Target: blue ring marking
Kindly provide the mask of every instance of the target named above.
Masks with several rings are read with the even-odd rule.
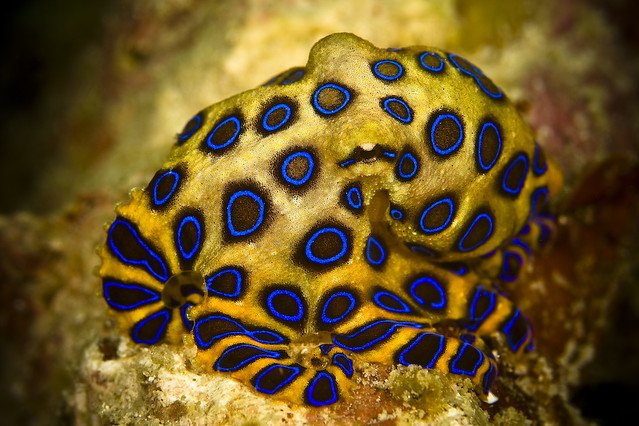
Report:
[[[402,299],[395,295],[389,292],[385,291],[379,291],[373,295],[373,299],[376,305],[388,311],[398,313],[410,313],[411,309]],[[400,305],[402,307],[398,309],[384,303],[381,299],[384,296],[392,299]]]
[[[523,264],[523,260],[521,256],[516,252],[508,251],[503,252],[502,270],[498,278],[504,281],[511,282],[515,281],[518,277],[518,274]],[[508,263],[508,258],[514,257],[519,264],[519,268],[515,274],[508,274],[506,270]]]
[[[397,170],[399,176],[403,179],[410,179],[414,177],[418,171],[419,165],[417,160],[409,151],[403,154],[398,163]],[[405,174],[402,172],[403,166],[403,162],[407,160],[411,161],[413,164],[413,169],[411,173]]]
[[[518,195],[520,192],[525,182],[528,172],[528,161],[525,154],[521,153],[510,163],[506,170],[503,177],[502,184],[502,189],[506,192],[513,195]],[[516,164],[523,161],[524,165],[524,171],[516,187],[515,188],[511,188],[506,185],[509,175]]]
[[[290,119],[292,113],[291,108],[288,104],[284,103],[280,103],[271,107],[264,115],[262,121],[262,127],[267,131],[272,132],[280,128],[286,124]],[[278,110],[282,108],[286,110],[286,114],[284,118],[278,123],[272,126],[268,124],[268,119],[271,114]]]
[[[396,157],[396,153],[391,151],[385,151],[384,150],[383,155],[390,158],[394,158]]]
[[[490,362],[489,368],[484,377],[483,384],[483,393],[488,394],[490,390],[490,388],[494,380],[495,369],[494,365]]]
[[[338,366],[348,378],[351,378],[353,374],[353,364],[350,358],[348,358],[345,354],[341,353],[335,353],[332,358],[332,364]]]
[[[254,386],[256,390],[263,393],[272,395],[276,393],[283,388],[293,381],[296,377],[300,375],[302,371],[302,367],[295,365],[285,365],[276,363],[269,366],[262,370],[255,379]],[[260,383],[267,374],[274,369],[282,369],[292,371],[293,373],[287,377],[287,378],[272,389],[267,389],[262,387]]]
[[[195,120],[196,124],[192,130],[186,133],[182,133],[178,135],[178,140],[182,142],[188,139],[189,138],[196,132],[200,129],[202,123],[202,119],[201,114],[198,113],[193,117],[189,121]],[[187,124],[188,126],[188,121]]]
[[[348,247],[348,241],[346,236],[344,232],[334,227],[325,227],[317,231],[311,236],[306,244],[305,251],[306,257],[311,261],[322,265],[331,263],[336,261],[343,257],[347,253]],[[334,233],[338,235],[342,242],[342,248],[340,252],[329,258],[324,259],[316,256],[312,253],[311,247],[314,241],[321,235],[329,232]]]
[[[238,269],[234,268],[227,268],[219,271],[212,276],[206,279],[206,285],[208,291],[223,297],[228,298],[234,298],[240,295],[242,288],[242,274]],[[234,291],[230,293],[226,293],[213,288],[214,281],[221,276],[229,273],[235,276],[236,287]]]
[[[482,170],[486,172],[490,170],[495,164],[499,158],[502,148],[503,144],[501,134],[497,126],[492,122],[489,121],[483,124],[478,138],[478,142],[476,152],[479,166]],[[497,135],[497,139],[499,144],[494,158],[488,165],[484,164],[481,156],[481,152],[483,141],[484,133],[488,127],[492,127]]]
[[[412,111],[406,102],[399,98],[393,97],[389,97],[384,100],[382,105],[385,112],[386,112],[394,118],[403,123],[407,124],[411,123],[413,119],[413,115]],[[401,105],[405,109],[407,117],[405,118],[397,114],[391,109],[389,105],[391,103],[397,103]]]
[[[213,367],[216,371],[229,372],[237,371],[256,360],[262,358],[282,359],[282,355],[279,353],[274,351],[268,350],[249,344],[236,344],[226,349],[216,361]],[[243,360],[236,365],[226,368],[220,366],[222,359],[234,351],[246,347],[256,349],[259,353]]]
[[[497,248],[494,249],[482,255],[481,254],[481,258],[486,259],[488,259],[495,255],[497,251]]]
[[[175,191],[178,185],[180,178],[179,174],[175,171],[169,170],[159,176],[154,185],[153,190],[153,204],[158,207],[164,204],[168,201]],[[161,181],[167,177],[167,176],[171,176],[173,179],[173,183],[171,188],[169,192],[165,196],[158,200],[157,192],[158,186]]]
[[[540,146],[537,142],[535,145],[535,149],[533,157],[533,169],[536,175],[538,176],[542,175],[546,172],[548,168],[548,165],[547,160],[543,165],[539,165],[540,156],[541,148]]]
[[[531,340],[526,347],[526,352],[530,352],[534,350],[535,350],[535,344],[533,340]]]
[[[537,243],[539,247],[543,247],[547,244],[551,237],[553,232],[551,228],[542,222],[537,222],[538,228],[539,226],[540,235],[538,236]]]
[[[394,208],[392,209],[390,209],[390,216],[395,220],[401,221],[403,219],[404,215],[404,214],[401,210]]]
[[[449,197],[445,197],[433,203],[424,210],[421,216],[419,224],[422,231],[427,234],[433,234],[439,232],[448,227],[453,218],[454,210],[454,205],[452,199]],[[447,218],[443,224],[437,227],[433,228],[428,228],[424,226],[424,220],[427,215],[432,209],[443,203],[448,204],[449,208],[449,214]]]
[[[396,80],[402,76],[404,72],[404,68],[399,62],[392,60],[380,60],[374,64],[373,69],[374,74],[378,77],[384,80],[388,81],[392,81]],[[398,69],[395,75],[390,76],[383,74],[379,71],[379,66],[385,64],[391,64],[397,66]]]
[[[122,219],[116,219],[112,224],[108,232],[108,242],[111,249],[122,262],[133,265],[143,265],[154,277],[163,282],[167,281],[169,277],[167,267],[161,258],[154,252],[151,249],[142,239],[129,222]],[[112,235],[114,228],[119,224],[125,226],[131,233],[140,245],[152,258],[156,260],[162,269],[161,274],[153,270],[147,261],[143,259],[128,259],[122,254],[113,241]]]
[[[526,254],[530,255],[532,252],[532,251],[529,245],[518,238],[514,238],[511,242],[512,245],[518,246],[522,248],[526,253]]]
[[[351,164],[355,163],[355,160],[353,159],[348,159],[340,163],[339,164],[340,167],[346,167]]]
[[[430,136],[432,146],[436,153],[440,155],[446,155],[450,154],[459,148],[464,138],[464,132],[463,127],[460,120],[454,115],[450,113],[443,113],[436,117],[431,127]],[[457,141],[450,147],[446,149],[439,148],[435,139],[435,132],[437,128],[441,121],[448,118],[453,120],[459,129],[459,137]]]
[[[337,334],[332,336],[333,343],[337,346],[343,349],[353,351],[361,351],[366,349],[387,338],[394,333],[397,328],[402,327],[408,327],[420,329],[424,327],[424,325],[414,322],[387,320],[378,320],[361,327],[350,334]],[[391,325],[388,331],[374,339],[368,341],[364,344],[359,346],[349,346],[338,341],[339,337],[349,338],[353,338],[365,332],[369,329],[379,324],[383,324],[384,323],[390,323]]]
[[[345,88],[332,83],[327,83],[317,88],[313,95],[312,102],[315,109],[319,112],[325,115],[331,115],[336,113],[340,111],[347,105],[351,98],[350,92]],[[341,105],[332,110],[328,110],[324,108],[319,105],[318,99],[320,92],[327,88],[332,88],[337,90],[341,92],[345,95],[345,99]]]
[[[466,327],[470,331],[474,331],[478,329],[483,321],[492,313],[495,307],[496,301],[496,295],[492,292],[485,289],[479,286],[476,291],[470,306],[469,311],[469,318],[472,323]],[[479,317],[476,311],[480,298],[484,297],[489,297],[489,306]]]
[[[329,373],[323,370],[318,372],[311,381],[309,385],[306,390],[306,395],[308,400],[311,405],[318,407],[332,404],[336,402],[338,398],[337,394],[337,390],[334,377]],[[321,401],[315,400],[312,396],[314,390],[320,380],[328,380],[330,384],[332,396],[327,400]]]
[[[424,246],[417,244],[407,243],[406,246],[414,253],[434,258],[435,257],[437,257],[437,253],[434,251]]]
[[[468,61],[464,59],[472,68],[473,72],[466,70],[458,64],[457,58],[461,58],[458,55],[451,53],[448,56],[452,63],[463,73],[473,78],[482,91],[492,98],[494,99],[498,99],[502,97],[504,93],[495,84],[495,88],[499,91],[496,93],[490,92],[482,83],[479,77],[484,76],[485,77],[484,73],[480,70],[474,65]]]
[[[533,217],[538,213],[538,209],[540,209],[548,203],[549,199],[549,192],[547,187],[543,186],[538,188],[534,190],[531,196],[531,207],[529,217],[529,221]],[[540,204],[539,199],[542,195],[544,198]]]
[[[133,340],[137,343],[151,345],[157,343],[165,331],[167,325],[171,317],[170,313],[168,309],[163,309],[149,316],[144,318],[137,323],[132,331],[131,335]],[[144,340],[139,337],[138,334],[141,328],[149,322],[159,317],[163,318],[162,326],[158,327],[157,334],[150,339]]]
[[[421,66],[430,71],[435,72],[440,72],[444,67],[444,62],[443,58],[439,55],[436,53],[427,51],[422,53],[419,57],[419,61],[421,65]],[[434,57],[439,60],[440,64],[438,66],[434,67],[430,66],[423,60],[427,57],[426,56],[430,56]]]
[[[513,352],[517,352],[525,340],[528,335],[528,332],[522,336],[521,340],[517,342],[514,342],[510,333],[513,326],[518,319],[521,314],[520,310],[517,309],[508,323],[504,326],[503,331],[507,338],[508,343]]]
[[[206,142],[208,147],[214,150],[220,150],[225,148],[232,144],[237,138],[240,132],[241,128],[241,122],[237,116],[232,115],[221,122],[211,131],[207,137]],[[228,140],[224,142],[220,145],[213,145],[213,138],[218,130],[228,122],[233,122],[236,128],[234,133]]]
[[[419,304],[424,306],[428,303],[429,307],[433,309],[440,309],[445,308],[446,304],[446,297],[444,289],[441,284],[431,277],[418,277],[411,285],[409,291],[411,295]],[[427,301],[420,297],[415,291],[416,287],[420,286],[422,285],[430,285],[439,293],[440,297],[440,301]]]
[[[201,238],[201,226],[197,218],[192,215],[188,215],[182,219],[178,228],[177,233],[176,239],[177,245],[181,255],[184,259],[189,260],[193,257],[198,250],[200,246]],[[185,252],[180,242],[181,238],[181,234],[184,226],[189,222],[194,224],[196,228],[197,232],[197,238],[196,242],[191,250],[187,252]]]
[[[360,190],[357,186],[353,186],[348,189],[348,190],[346,194],[346,199],[348,204],[354,209],[359,210],[363,205],[362,195]],[[355,195],[356,200],[354,203],[351,198],[351,194]]]
[[[459,241],[458,246],[459,251],[466,252],[471,251],[482,245],[492,236],[493,230],[493,220],[491,216],[486,213],[480,213],[473,221]],[[478,242],[473,246],[467,248],[463,247],[463,243],[472,230],[480,219],[484,218],[488,220],[490,225],[489,231],[485,237],[482,240]]]
[[[445,269],[459,276],[461,276],[466,275],[469,271],[469,269],[467,265],[461,262],[451,262],[443,265]]]
[[[299,69],[294,72],[285,78],[281,83],[283,85],[288,85],[296,82],[300,80],[304,75],[304,71],[303,69]]]
[[[519,235],[526,235],[530,232],[531,228],[529,223],[528,222],[524,224],[524,225],[519,232],[518,236]]]
[[[471,378],[475,376],[479,367],[483,361],[484,357],[483,353],[479,350],[473,346],[469,344],[464,342],[460,350],[454,360],[450,363],[451,372],[455,374],[471,376]],[[457,363],[462,357],[465,351],[470,349],[476,351],[479,355],[479,359],[471,370],[464,370],[457,367]]]
[[[283,163],[281,167],[281,174],[284,179],[289,183],[295,186],[299,186],[305,184],[310,178],[314,169],[314,161],[313,157],[309,152],[305,151],[298,151],[287,156]],[[307,159],[309,164],[308,169],[305,175],[300,179],[294,179],[287,175],[286,169],[292,160],[298,157],[303,157]]]
[[[440,341],[439,343],[439,347],[437,351],[425,368],[432,369],[443,352],[445,345],[445,336],[438,334],[429,332],[425,332],[419,334],[411,343],[411,344],[402,351],[398,356],[398,361],[403,365],[408,366],[413,364],[405,360],[405,355],[410,351],[425,337],[429,335],[439,337]]]
[[[341,291],[331,294],[324,304],[321,314],[321,318],[323,323],[331,324],[336,323],[341,321],[347,316],[351,313],[356,306],[357,302],[355,297],[350,293],[346,291]],[[326,311],[329,306],[331,301],[337,297],[345,297],[349,299],[350,305],[344,313],[338,317],[329,317],[326,315]]]
[[[386,253],[384,248],[380,242],[374,237],[370,235],[367,241],[365,253],[368,262],[374,266],[378,266],[383,264],[386,258]],[[373,244],[380,251],[381,255],[381,259],[373,259],[371,255],[371,251]]]
[[[103,291],[104,297],[109,306],[118,310],[132,310],[144,305],[156,302],[161,300],[161,295],[157,292],[140,285],[124,283],[110,280],[108,281],[104,281],[103,286]],[[113,300],[110,294],[111,288],[115,287],[126,290],[131,290],[146,293],[148,298],[140,300],[135,303],[128,305],[121,304]]]
[[[193,330],[194,325],[194,321],[190,320],[187,315],[187,311],[190,307],[195,306],[194,304],[190,302],[185,302],[180,308],[180,313],[183,323],[185,327],[189,332]]]
[[[227,205],[227,227],[231,235],[235,237],[239,237],[251,234],[257,230],[264,220],[265,204],[261,197],[255,193],[249,190],[241,190],[232,194]],[[249,229],[240,231],[236,230],[232,222],[232,206],[236,199],[243,196],[248,196],[258,203],[259,207],[259,216],[255,224]]]
[[[269,310],[272,315],[284,321],[293,322],[299,321],[303,318],[304,312],[304,306],[299,296],[295,293],[289,290],[283,289],[276,289],[269,294],[267,298],[267,305]],[[286,315],[279,312],[277,310],[273,304],[273,298],[283,295],[293,298],[298,308],[298,313],[295,315]]]
[[[193,329],[193,333],[198,347],[203,349],[207,349],[212,346],[215,341],[220,340],[233,335],[245,335],[260,343],[267,344],[283,344],[286,340],[279,334],[266,329],[256,330],[249,330],[239,322],[227,316],[214,314],[201,318],[196,321]],[[200,335],[200,328],[203,324],[215,320],[220,320],[228,322],[234,325],[242,331],[231,331],[216,335],[211,339],[205,342]]]
[[[331,344],[320,344],[319,346],[320,350],[324,355],[328,355],[328,354],[334,346]]]
[[[474,344],[476,340],[476,336],[472,334],[466,333],[462,334],[461,333],[460,340],[462,340],[462,341],[472,345],[473,344]]]

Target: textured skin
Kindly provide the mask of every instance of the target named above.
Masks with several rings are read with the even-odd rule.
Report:
[[[348,396],[349,385],[358,363],[412,364],[469,377],[486,396],[496,375],[496,365],[482,337],[500,331],[510,349],[516,352],[532,348],[529,324],[512,302],[494,291],[502,283],[514,281],[530,252],[546,242],[552,230],[552,220],[537,212],[561,187],[561,175],[552,161],[545,161],[531,131],[507,97],[474,66],[460,57],[432,48],[379,49],[351,34],[334,34],[315,44],[306,67],[287,70],[262,86],[210,106],[194,117],[183,130],[166,163],[145,189],[132,191],[130,202],[117,206],[117,217],[108,230],[100,271],[105,299],[131,337],[140,344],[179,343],[186,334],[196,342],[199,362],[206,370],[226,372],[263,393],[292,402],[322,407]]]

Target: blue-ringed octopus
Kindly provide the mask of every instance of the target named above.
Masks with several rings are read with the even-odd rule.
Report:
[[[531,328],[525,316],[499,289],[516,280],[529,255],[548,241],[554,225],[546,207],[561,187],[561,174],[553,161],[547,158],[513,103],[477,66],[455,54],[424,46],[380,49],[349,33],[326,36],[312,48],[307,65],[287,70],[258,87],[214,104],[196,114],[179,134],[167,160],[145,188],[132,190],[128,203],[118,205],[100,254],[103,297],[124,331],[139,345],[194,344],[197,348],[196,363],[209,373],[230,375],[260,393],[293,403],[319,407],[349,398],[353,378],[364,363],[413,365],[470,378],[480,395],[487,397],[499,369],[487,336],[501,335],[503,349],[519,353],[533,349]]]

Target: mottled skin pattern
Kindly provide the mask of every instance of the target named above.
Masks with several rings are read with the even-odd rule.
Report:
[[[117,217],[108,230],[100,271],[105,299],[133,340],[141,344],[180,343],[186,335],[198,346],[198,362],[205,370],[226,372],[260,392],[295,403],[321,407],[348,397],[351,378],[361,362],[414,365],[469,377],[486,396],[497,373],[496,364],[482,337],[501,332],[511,351],[531,350],[531,330],[523,314],[507,299],[496,292],[501,284],[515,280],[528,255],[547,241],[553,222],[541,212],[545,203],[560,189],[561,177],[553,163],[545,159],[531,131],[507,97],[479,69],[458,56],[432,48],[379,49],[351,34],[334,34],[314,45],[307,66],[284,72],[262,86],[210,106],[194,117],[185,127],[167,161],[145,189],[133,190],[130,202],[117,207]]]

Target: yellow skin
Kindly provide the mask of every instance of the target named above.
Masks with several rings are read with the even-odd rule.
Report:
[[[208,107],[187,123],[168,159],[146,189],[133,190],[128,204],[120,205],[101,252],[104,297],[134,341],[142,344],[179,343],[187,333],[198,347],[198,361],[206,370],[226,372],[259,391],[280,399],[315,406],[329,405],[347,396],[353,369],[363,362],[415,364],[469,377],[483,396],[488,393],[497,369],[481,338],[495,332],[504,333],[510,349],[517,352],[529,349],[531,335],[527,321],[513,303],[491,290],[495,282],[516,280],[517,268],[547,235],[553,223],[536,213],[561,187],[561,176],[553,161],[546,162],[530,130],[508,98],[473,65],[457,56],[425,46],[382,50],[351,34],[334,34],[319,41],[312,49],[307,66],[286,71],[264,85]]]

